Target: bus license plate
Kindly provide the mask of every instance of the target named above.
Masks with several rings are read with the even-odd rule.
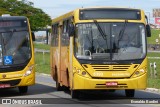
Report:
[[[106,86],[117,86],[119,84],[116,82],[106,82]]]
[[[0,88],[6,88],[10,87],[10,84],[0,84]]]

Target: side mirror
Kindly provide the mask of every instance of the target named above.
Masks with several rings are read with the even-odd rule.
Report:
[[[75,28],[73,23],[72,23],[70,24],[69,25],[69,35],[70,37],[75,35]]]
[[[31,32],[32,40],[33,41],[35,41],[35,36],[34,32]]]
[[[151,29],[149,25],[147,23],[146,28],[147,37],[151,37]]]

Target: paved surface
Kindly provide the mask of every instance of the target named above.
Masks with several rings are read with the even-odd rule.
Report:
[[[46,75],[41,75],[37,74],[36,79],[36,83],[34,86],[30,86],[29,88],[29,92],[28,93],[24,95],[20,95],[17,88],[9,89],[0,89],[0,100],[5,99],[12,99],[20,98],[17,100],[26,100],[30,99],[39,100],[37,101],[42,100],[41,103],[47,105],[23,105],[23,106],[37,106],[44,107],[42,106],[49,107],[51,106],[58,107],[103,107],[107,106],[114,107],[156,107],[160,107],[160,94],[155,91],[155,92],[140,91],[136,91],[135,96],[135,98],[126,98],[125,95],[124,91],[108,92],[89,92],[85,93],[85,91],[80,97],[80,99],[71,99],[70,92],[71,91],[56,91],[55,87],[55,83],[50,76]],[[147,104],[143,104],[145,103],[139,104],[140,103],[144,101],[146,102],[149,101],[153,101],[156,103],[157,99],[159,104],[153,104],[155,103]],[[1,107],[1,106],[6,107],[10,107],[11,105],[1,105],[0,106]],[[18,107],[22,106],[22,105],[12,105]],[[137,102],[138,100],[138,104],[130,104],[133,103]]]

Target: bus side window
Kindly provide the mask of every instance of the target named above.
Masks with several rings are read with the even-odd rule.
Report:
[[[69,36],[68,32],[69,28],[69,20],[65,20],[63,23],[63,38],[62,36],[63,40],[62,42],[63,46],[68,46],[69,44]]]
[[[54,26],[52,24],[52,28],[51,31],[52,29],[51,41],[51,46],[54,46]]]
[[[52,37],[53,35],[52,40],[53,38],[51,45],[54,46],[58,46],[58,24],[54,24],[56,25],[52,25]]]

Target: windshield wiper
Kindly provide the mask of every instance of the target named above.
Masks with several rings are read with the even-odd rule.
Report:
[[[128,21],[129,20],[125,20],[124,26],[123,27],[120,31],[118,37],[119,37],[118,41],[120,41],[122,38],[124,34]]]
[[[107,35],[105,34],[97,21],[98,20],[93,20],[99,31],[104,40],[107,40]]]

